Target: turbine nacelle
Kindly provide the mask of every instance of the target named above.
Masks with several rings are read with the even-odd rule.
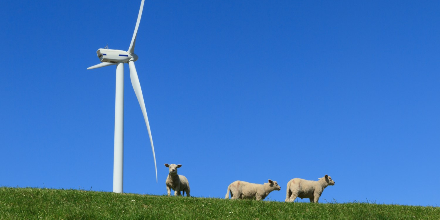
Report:
[[[101,62],[118,63],[127,63],[130,61],[135,61],[139,58],[138,57],[135,53],[131,54],[126,51],[120,50],[109,49],[103,48],[101,48],[96,51],[97,55]]]

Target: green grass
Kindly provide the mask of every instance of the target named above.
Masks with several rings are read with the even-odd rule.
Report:
[[[273,202],[269,201],[229,200],[214,198],[198,198],[176,197],[130,194],[117,194],[106,192],[101,192],[77,190],[62,190],[31,188],[16,188],[0,187],[0,219],[125,219],[260,219],[440,219],[440,207],[407,206],[393,205],[383,205],[363,203],[325,204],[295,203]]]

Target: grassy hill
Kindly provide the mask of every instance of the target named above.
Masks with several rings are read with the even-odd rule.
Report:
[[[362,203],[327,204],[292,203],[264,201],[242,201],[211,198],[198,198],[176,197],[130,194],[117,194],[106,192],[102,192],[75,190],[62,190],[31,188],[16,188],[0,187],[0,219],[300,219],[440,219],[440,207],[407,206],[393,205],[382,205]]]

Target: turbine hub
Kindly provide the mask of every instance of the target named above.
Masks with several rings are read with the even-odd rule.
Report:
[[[131,56],[131,57],[130,61],[134,61],[138,60],[138,56],[137,55],[133,53],[134,54],[130,54]]]

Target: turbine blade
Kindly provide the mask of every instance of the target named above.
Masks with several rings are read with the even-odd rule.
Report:
[[[141,3],[141,4],[138,16],[137,21],[134,32],[131,43],[129,47],[128,52],[129,54],[133,54],[134,52],[135,43],[138,29],[140,22],[142,14],[144,4],[144,0],[142,0]]]
[[[149,123],[147,114],[144,101],[140,83],[139,80],[135,66],[133,61],[129,61],[129,65],[131,82],[141,108],[144,117],[148,132],[152,149],[156,173],[156,182],[157,180],[157,168],[155,154],[153,141]]]
[[[102,63],[92,66],[86,69],[94,69],[103,67],[112,65],[116,65],[118,63],[103,62]]]

